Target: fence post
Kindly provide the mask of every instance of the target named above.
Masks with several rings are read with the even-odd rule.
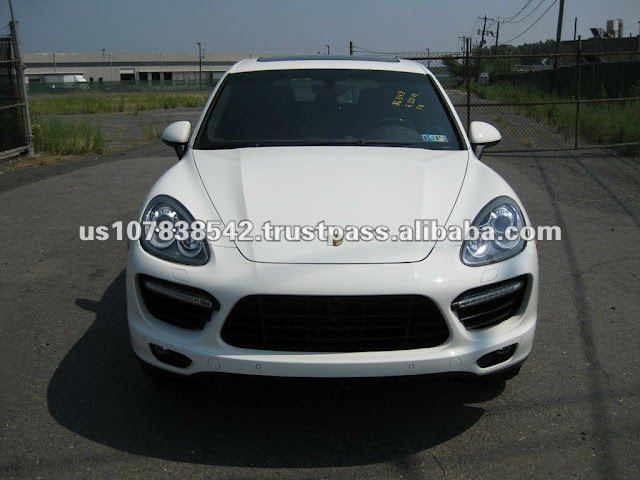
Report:
[[[466,127],[467,133],[469,136],[470,128],[470,107],[471,103],[470,98],[470,78],[471,74],[470,69],[470,45],[471,39],[467,37],[465,45],[466,45],[465,52],[465,71],[466,93]]]
[[[579,142],[579,119],[580,107],[581,85],[581,36],[578,36],[576,56],[576,86],[575,95],[576,103],[575,116],[574,149],[578,150]]]

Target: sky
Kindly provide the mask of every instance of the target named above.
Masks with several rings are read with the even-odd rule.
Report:
[[[523,32],[552,4],[553,0],[324,0],[13,0],[14,13],[20,24],[22,52],[101,52],[103,48],[110,52],[192,52],[196,50],[196,42],[201,41],[208,53],[286,53],[313,54],[331,44],[331,54],[346,54],[350,40],[363,49],[388,52],[429,50],[434,51],[453,51],[459,48],[459,35],[472,35],[476,38],[481,22],[477,17],[486,15],[491,18],[510,17],[528,3],[528,7],[515,20],[520,19],[542,1],[540,7],[527,18],[517,23],[503,24],[500,29],[500,40],[507,41]],[[574,17],[579,16],[578,34],[590,38],[589,27],[596,26],[604,27],[607,19],[622,18],[625,24],[625,35],[637,35],[640,16],[640,0],[565,0],[563,39],[573,38]],[[558,1],[533,27],[514,41],[515,44],[555,38],[558,7]],[[0,30],[4,31],[9,19],[8,0],[0,0]],[[496,26],[488,22],[493,31]]]

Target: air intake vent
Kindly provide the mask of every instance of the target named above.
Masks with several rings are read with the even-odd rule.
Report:
[[[401,350],[433,347],[444,343],[449,335],[447,326],[437,307],[430,299],[417,295],[349,296],[299,296],[277,295],[251,295],[240,300],[229,315],[222,329],[221,336],[226,343],[241,348],[278,351],[303,352],[352,352]]]
[[[173,325],[192,330],[201,330],[214,312],[220,309],[220,304],[215,298],[206,292],[201,290],[147,276],[139,276],[140,289],[146,308],[156,318]]]
[[[482,368],[487,368],[504,362],[511,358],[515,352],[518,344],[513,344],[498,350],[489,353],[481,357],[477,360],[477,364]]]
[[[184,355],[169,349],[153,344],[149,344],[150,349],[155,358],[160,361],[178,368],[186,368],[192,364],[192,360],[188,357]]]
[[[520,308],[526,290],[527,276],[522,276],[510,280],[470,290],[462,294],[452,302],[451,308],[467,329],[472,330],[492,327],[515,315]]]

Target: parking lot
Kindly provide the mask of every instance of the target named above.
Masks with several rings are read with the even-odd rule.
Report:
[[[540,243],[540,298],[538,331],[533,353],[518,377],[502,386],[490,387],[471,380],[415,377],[367,380],[304,380],[226,377],[204,384],[159,386],[143,376],[128,345],[124,293],[125,242],[80,242],[79,225],[104,225],[135,218],[150,184],[175,161],[172,151],[156,141],[125,153],[79,162],[0,174],[0,245],[0,301],[2,306],[0,368],[0,478],[210,478],[214,479],[393,478],[640,478],[640,412],[640,340],[637,313],[640,309],[640,162],[608,151],[489,157],[485,160],[514,186],[536,225],[560,225],[563,241]]]

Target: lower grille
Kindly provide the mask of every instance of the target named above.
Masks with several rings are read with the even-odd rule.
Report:
[[[465,327],[469,330],[474,330],[492,327],[517,314],[521,306],[527,286],[527,276],[522,276],[510,280],[470,290],[462,294],[454,300],[451,307]]]
[[[229,315],[220,334],[227,344],[242,348],[265,350],[297,352],[351,352],[400,350],[433,347],[444,343],[449,335],[447,325],[435,304],[428,298],[417,295],[337,296],[252,295],[239,300]]]

